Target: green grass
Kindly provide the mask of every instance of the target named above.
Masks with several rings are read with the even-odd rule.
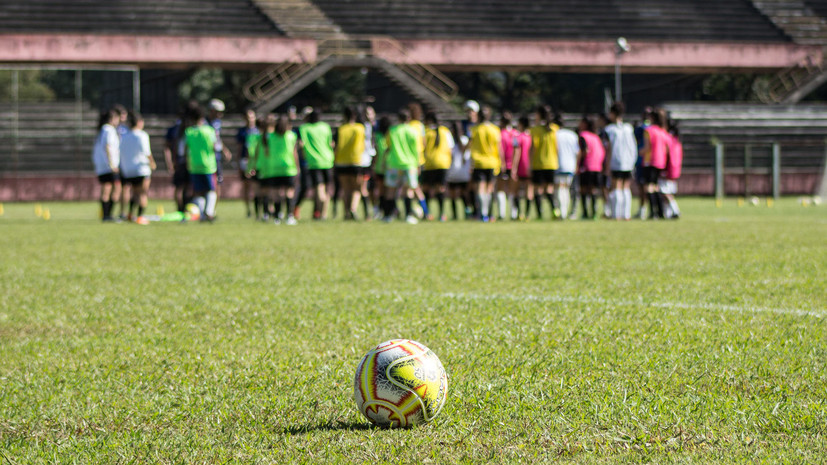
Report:
[[[525,463],[558,461],[564,463],[819,463],[827,457],[827,207],[801,207],[791,198],[770,207],[737,207],[733,199],[719,209],[709,199],[683,199],[684,218],[674,222],[631,222],[384,224],[301,223],[295,228],[252,223],[242,217],[239,203],[223,203],[216,225],[155,224],[148,226],[99,224],[94,204],[49,204],[50,221],[35,218],[32,204],[6,204],[0,222],[0,463]],[[378,342],[400,336],[428,345],[441,359],[450,377],[447,406],[432,424],[403,431],[369,427],[352,401],[352,376],[361,356]]]

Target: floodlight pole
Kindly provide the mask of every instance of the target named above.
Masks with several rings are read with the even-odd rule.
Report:
[[[621,66],[621,57],[630,50],[629,46],[625,38],[621,37],[616,40],[615,47],[615,102],[622,102],[622,89]]]

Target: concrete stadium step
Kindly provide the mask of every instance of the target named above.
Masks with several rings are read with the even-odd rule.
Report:
[[[324,39],[334,38],[339,39],[346,36],[338,25],[337,25],[309,0],[253,0],[254,4],[276,24],[289,37]]]
[[[827,20],[811,8],[808,2],[800,0],[752,0],[753,5],[797,43],[811,45],[827,45]]]
[[[416,2],[383,2],[380,9],[375,2],[364,0],[314,0],[315,4],[347,33],[388,35],[398,38],[550,38],[615,38],[619,36],[630,38],[675,39],[709,41],[740,40],[776,42],[789,42],[788,38],[749,3],[735,0],[703,1],[678,0],[667,3],[652,0],[644,0],[636,2],[617,2],[609,0],[594,0],[584,9],[582,2],[567,0],[514,0],[506,3],[492,0],[456,0],[448,3],[438,0],[423,0]]]
[[[56,30],[78,33],[154,34],[167,35],[174,34],[197,35],[282,35],[275,24],[249,2],[244,0],[181,0],[137,2],[124,0],[112,0],[105,2],[90,0],[74,0],[70,2],[54,0],[31,0],[24,2],[0,2],[0,29],[7,33],[14,32],[30,32],[51,33]]]

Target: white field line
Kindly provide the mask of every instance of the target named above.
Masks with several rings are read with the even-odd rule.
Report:
[[[697,302],[699,303],[675,302],[664,301],[656,302],[649,302],[618,299],[609,299],[598,297],[553,295],[513,294],[493,294],[440,292],[419,291],[399,292],[375,290],[374,295],[407,296],[430,296],[450,299],[472,301],[489,301],[504,300],[522,302],[556,303],[595,304],[622,306],[635,306],[666,309],[697,309],[723,312],[746,313],[770,313],[821,318],[827,316],[827,309],[814,309],[810,310],[756,306],[743,306]]]

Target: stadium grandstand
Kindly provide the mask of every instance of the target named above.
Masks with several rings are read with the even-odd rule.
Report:
[[[0,5],[0,72],[9,76],[0,97],[0,200],[92,199],[95,189],[89,154],[99,108],[82,96],[83,78],[99,70],[116,72],[121,103],[144,110],[155,153],[160,154],[165,128],[173,122],[177,102],[176,81],[158,77],[158,70],[191,70],[207,67],[248,71],[254,76],[241,91],[260,112],[281,109],[300,91],[335,68],[368,69],[383,76],[410,96],[448,118],[461,118],[458,104],[466,95],[449,76],[457,72],[526,71],[607,75],[621,65],[623,75],[656,75],[765,74],[771,77],[754,94],[761,103],[744,104],[674,101],[677,97],[658,93],[658,100],[681,122],[686,148],[686,170],[681,186],[682,193],[712,194],[716,150],[724,152],[727,192],[768,194],[773,149],[781,152],[781,193],[811,193],[824,188],[827,106],[800,101],[827,82],[824,55],[827,44],[827,3],[820,1],[770,0],[701,0],[639,1],[595,0],[587,5],[570,0],[421,0],[231,0],[105,1],[9,0]],[[23,98],[17,93],[25,70],[58,69],[73,71],[77,81],[49,102]],[[627,38],[631,51],[619,54],[615,42],[621,37]],[[164,180],[153,184],[157,196],[170,195]],[[240,127],[240,117],[228,114],[224,127]],[[226,195],[237,193],[231,181]],[[560,108],[574,114],[579,108]]]

